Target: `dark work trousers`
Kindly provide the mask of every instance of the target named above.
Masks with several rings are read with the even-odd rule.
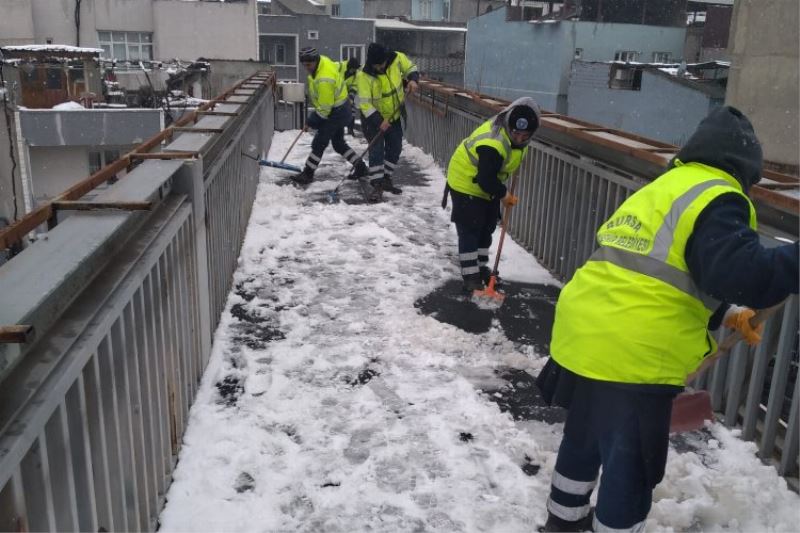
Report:
[[[602,464],[602,474],[593,524],[594,531],[643,531],[645,520],[651,507],[653,489],[663,478],[667,455],[670,418],[674,394],[663,392],[644,392],[633,385],[616,384],[575,376],[573,394],[557,459],[547,506],[549,512],[562,520],[579,521],[590,513],[590,496],[596,484],[599,470]]]
[[[344,140],[344,130],[352,117],[349,102],[347,101],[342,105],[334,108],[327,119],[322,118],[316,113],[312,113],[307,120],[307,126],[317,131],[312,142],[312,152],[304,165],[312,171],[316,171],[326,148],[331,143],[335,151],[344,157],[353,165],[357,162],[358,157],[354,150]]]
[[[496,228],[499,215],[499,200],[487,200],[451,190],[452,206],[451,220],[455,223],[458,236],[458,242],[459,258],[462,276],[478,273],[481,267],[488,268],[489,255],[489,248],[492,242],[492,235]]]
[[[371,148],[369,154],[369,181],[385,177],[391,179],[396,168],[402,149],[403,132],[400,119],[392,122],[390,126],[383,135]],[[364,134],[369,143],[380,131],[380,122],[374,119],[368,121],[362,114],[361,121]]]

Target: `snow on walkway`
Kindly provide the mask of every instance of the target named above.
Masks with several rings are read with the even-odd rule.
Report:
[[[428,181],[378,205],[326,204],[309,200],[331,189],[347,169],[337,154],[326,153],[319,177],[306,191],[276,184],[280,171],[264,171],[227,306],[216,334],[212,356],[195,403],[161,521],[162,531],[464,531],[529,532],[546,519],[545,503],[561,427],[540,422],[516,422],[478,389],[491,386],[494,368],[503,366],[537,371],[544,362],[529,347],[513,345],[498,327],[478,337],[419,313],[413,302],[458,275],[454,232],[439,204],[444,175],[421,150],[405,145],[397,182],[403,185],[403,168],[416,167]],[[717,425],[711,427],[712,440],[682,454],[671,449],[666,480],[657,488],[647,531],[796,531],[800,500],[777,474],[754,458],[754,445],[738,440],[733,433]],[[501,269],[506,279],[557,284],[522,248],[510,242]],[[276,133],[270,157],[279,160],[297,132]],[[301,165],[310,136],[305,137],[288,161]],[[528,476],[521,467],[540,464],[539,472]],[[342,194],[354,195],[354,184],[347,182]]]

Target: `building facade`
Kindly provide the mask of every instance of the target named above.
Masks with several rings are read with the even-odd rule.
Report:
[[[724,78],[712,79],[714,71],[727,71],[727,67],[713,68],[714,64],[708,64],[709,79],[703,80],[694,75],[678,74],[679,68],[650,65],[629,66],[621,63],[573,61],[571,69],[568,91],[568,116],[679,146],[683,145],[703,118],[713,109],[722,105],[725,97]]]
[[[600,61],[674,62],[681,61],[686,31],[685,25],[677,27],[575,20],[559,20],[529,21],[507,20],[508,8],[502,8],[468,21],[464,84],[466,88],[509,99],[530,96],[537,100],[544,109],[561,113],[567,113],[567,97],[570,67],[573,60]]]
[[[326,15],[295,14],[297,15],[258,15],[259,53],[260,60],[273,66],[280,80],[305,81],[306,75],[299,63],[298,52],[302,47],[313,46],[322,54],[326,55],[337,61],[355,56],[363,63],[367,44],[375,39],[374,20],[333,18]]]
[[[179,0],[80,0],[79,18],[75,16],[76,0],[4,0],[0,20],[0,46],[20,44],[61,44],[101,48],[106,58],[132,62],[180,58],[190,60],[200,57],[219,59],[255,60],[258,56],[255,0],[229,0],[225,2],[187,2]]]
[[[797,174],[800,156],[800,113],[798,107],[800,99],[800,85],[798,43],[800,39],[800,4],[795,0],[737,0],[734,6],[730,52],[732,62],[726,102],[742,110],[751,120],[764,148],[764,157],[777,170]]]

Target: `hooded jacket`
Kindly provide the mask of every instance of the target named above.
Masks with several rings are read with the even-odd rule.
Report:
[[[696,221],[694,231],[686,246],[685,257],[692,279],[701,290],[721,301],[762,309],[779,303],[788,293],[798,293],[798,269],[800,254],[797,243],[767,249],[761,244],[758,234],[749,227],[749,208],[744,198],[737,194],[730,193],[719,196],[706,207]],[[728,173],[741,183],[745,193],[760,180],[762,168],[762,149],[751,124],[741,112],[731,106],[723,106],[713,111],[700,124],[695,132],[671,162],[671,166],[693,162],[701,163]],[[721,320],[723,308],[711,320],[709,327],[715,330]]]

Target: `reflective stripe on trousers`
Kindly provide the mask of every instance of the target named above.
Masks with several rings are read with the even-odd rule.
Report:
[[[574,522],[582,519],[588,515],[590,510],[589,498],[598,480],[585,481],[573,480],[554,470],[551,483],[553,488],[568,496],[568,500],[563,497],[564,504],[554,501],[552,491],[547,503],[547,508],[550,513],[563,520]],[[577,504],[571,506],[565,504],[569,500]]]

